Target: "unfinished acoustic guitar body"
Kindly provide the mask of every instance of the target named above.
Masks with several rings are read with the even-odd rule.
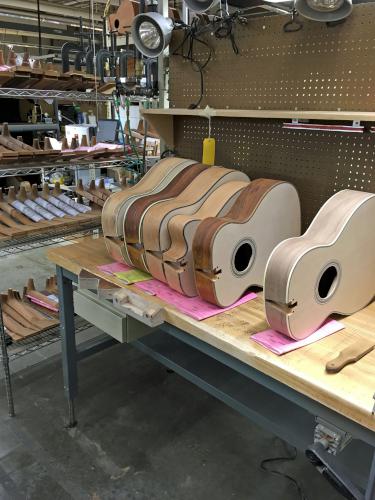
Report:
[[[137,266],[140,252],[142,245],[140,238],[140,233],[139,229],[141,225],[143,215],[147,209],[157,202],[172,199],[179,195],[183,190],[187,188],[194,179],[209,166],[196,163],[189,166],[183,170],[160,192],[140,197],[132,203],[127,212],[124,222],[124,245],[122,249],[123,258],[127,264]]]
[[[242,172],[215,166],[207,169],[198,175],[182,193],[174,199],[165,201],[157,202],[146,211],[143,216],[140,228],[141,236],[140,240],[143,244],[143,267],[141,262],[137,262],[138,266],[149,271],[156,278],[165,282],[166,280],[164,273],[163,258],[163,253],[171,246],[171,241],[168,229],[168,223],[171,218],[176,215],[190,215],[197,211],[211,194],[222,185],[234,181],[249,182],[248,176]]]
[[[169,249],[163,253],[164,271],[166,280],[169,286],[179,292],[190,297],[198,295],[198,293],[195,282],[194,265],[192,250],[193,240],[195,233],[199,225],[205,218],[225,215],[232,207],[237,200],[240,194],[250,183],[242,181],[234,181],[225,184],[216,189],[206,200],[198,211],[191,215],[177,215],[171,218],[168,224],[168,229],[171,239],[171,245]]]
[[[196,161],[173,157],[164,159],[154,165],[136,185],[125,190],[111,195],[104,204],[102,215],[102,225],[107,249],[110,255],[116,260],[123,261],[121,248],[123,244],[122,240],[123,236],[124,221],[128,209],[135,200],[142,196],[161,191],[182,171],[187,167]]]
[[[283,240],[300,234],[300,204],[298,194],[294,186],[286,182],[268,179],[257,179],[243,190],[234,206],[225,217],[209,218],[202,221],[197,230],[193,242],[193,254],[195,265],[195,275],[198,292],[203,299],[222,307],[232,305],[250,286],[263,286],[265,269],[268,258],[275,246]]]
[[[333,313],[349,315],[365,307],[375,296],[375,234],[374,230],[375,210],[375,194],[349,190],[343,190],[331,197],[321,208],[304,235],[284,241],[273,250],[268,263],[265,278],[265,298],[266,316],[271,327],[297,340],[305,338],[318,329],[327,317]]]

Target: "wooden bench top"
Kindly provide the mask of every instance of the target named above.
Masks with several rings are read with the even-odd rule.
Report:
[[[155,297],[144,294],[132,286],[132,290],[154,302],[161,303],[165,306],[167,322],[219,349],[307,396],[313,399],[369,429],[375,431],[375,417],[371,414],[374,402],[373,397],[375,390],[375,350],[353,365],[346,366],[339,374],[328,375],[325,371],[325,363],[357,338],[375,339],[375,302],[354,315],[338,319],[346,326],[345,330],[340,331],[313,344],[281,356],[277,356],[251,340],[251,335],[268,328],[264,315],[262,293],[256,299],[229,311],[203,321],[196,321]],[[119,286],[127,288],[119,279],[99,271],[97,266],[113,262],[107,254],[103,238],[85,238],[74,244],[49,249],[47,253],[49,260],[61,267],[75,274],[84,269]]]

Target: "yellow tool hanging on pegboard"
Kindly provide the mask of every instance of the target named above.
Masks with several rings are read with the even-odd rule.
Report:
[[[208,137],[203,140],[203,144],[202,163],[204,164],[213,166],[215,163],[215,139],[211,137],[211,115],[210,108],[207,106],[205,110],[206,114],[205,114],[208,118]]]

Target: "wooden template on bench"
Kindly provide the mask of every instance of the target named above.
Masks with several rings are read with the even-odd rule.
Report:
[[[277,246],[272,253],[267,266],[265,278],[265,305],[267,319],[271,327],[297,340],[305,338],[315,331],[331,313],[336,313],[349,315],[365,307],[375,296],[375,233],[374,229],[375,211],[375,194],[351,190],[344,190],[335,194],[323,205],[307,230],[301,237],[288,239]]]

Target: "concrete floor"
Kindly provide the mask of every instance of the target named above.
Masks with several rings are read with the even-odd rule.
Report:
[[[63,500],[68,499],[115,500],[204,500],[208,499],[223,500],[296,500],[300,498],[294,486],[285,479],[259,470],[261,459],[282,455],[285,451],[283,443],[177,375],[166,371],[164,367],[129,346],[117,346],[80,363],[80,393],[77,403],[78,428],[65,429],[66,409],[57,343],[12,364],[17,417],[12,419],[8,417],[3,384],[0,379],[0,500]],[[1,260],[1,288],[22,288],[28,277],[34,276],[39,287],[54,269],[44,257],[44,249]],[[297,460],[278,464],[277,468],[295,477],[304,487],[307,499],[337,500],[341,498],[299,453]],[[83,341],[100,333],[93,328],[79,336]]]
[[[14,378],[17,417],[11,420],[7,415],[4,394],[0,391],[0,498],[38,500],[82,499],[101,500],[118,499],[219,500],[271,499],[291,500],[300,498],[295,489],[287,480],[261,471],[259,465],[262,459],[283,454],[284,448],[282,443],[221,403],[143,354],[128,346],[116,346],[80,363],[80,395],[77,402],[79,426],[71,430],[65,429],[66,405],[62,388],[62,377],[59,360],[55,358],[16,374]],[[300,454],[296,461],[276,465],[280,469],[295,477],[303,484],[308,499],[336,500],[340,498]]]

